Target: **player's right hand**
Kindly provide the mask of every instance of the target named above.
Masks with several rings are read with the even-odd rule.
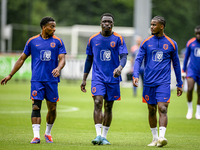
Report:
[[[186,72],[182,72],[181,75],[184,80],[186,77]]]
[[[139,78],[133,78],[133,86],[138,87],[138,84]]]
[[[1,80],[1,85],[5,85],[4,84],[6,85],[7,81],[8,81],[12,78],[11,77],[9,74],[8,76]]]
[[[86,82],[87,81],[83,80],[81,85],[80,88],[81,86],[81,91],[85,93],[86,92],[85,85],[86,87]]]

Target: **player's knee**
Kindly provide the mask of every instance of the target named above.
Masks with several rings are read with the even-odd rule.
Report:
[[[32,113],[31,118],[34,117],[41,117],[40,110],[32,110]]]
[[[105,102],[104,106],[105,112],[107,112],[111,113],[112,112],[113,102],[113,101],[109,102]]]
[[[94,101],[95,109],[97,110],[98,109],[102,109],[103,104],[100,100],[96,99]]]
[[[41,108],[42,101],[40,100],[34,100],[32,106],[32,110],[40,110]]]
[[[53,106],[49,108],[49,112],[54,113],[56,112],[56,106]]]
[[[152,116],[156,114],[157,110],[156,106],[154,106],[148,105],[149,115]]]
[[[150,116],[154,116],[156,113],[156,109],[154,107],[153,109],[149,109],[149,114]]]
[[[167,107],[163,106],[159,108],[160,112],[164,114],[168,113],[167,112]]]
[[[38,100],[34,100],[32,107],[32,113],[31,117],[41,117],[41,114],[40,113],[42,101]]]

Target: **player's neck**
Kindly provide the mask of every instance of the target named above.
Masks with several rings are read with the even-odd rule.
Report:
[[[164,36],[164,32],[160,32],[156,34],[155,35],[155,36],[160,37]]]
[[[49,35],[42,33],[39,35],[44,39],[49,39],[51,37]]]
[[[103,31],[102,30],[101,35],[105,37],[111,36],[113,32],[111,31]]]

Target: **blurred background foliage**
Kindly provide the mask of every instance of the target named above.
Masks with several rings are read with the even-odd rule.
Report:
[[[51,16],[56,19],[57,26],[71,26],[76,24],[89,25],[99,25],[100,21],[100,17],[103,13],[108,12],[112,13],[115,18],[115,26],[119,26],[132,27],[134,23],[134,0],[69,0],[7,0],[7,24],[12,24],[16,29],[18,24],[33,25],[39,26],[35,32],[29,32],[29,30],[25,30],[21,29],[13,31],[13,40],[12,49],[15,51],[22,51],[26,42],[28,38],[40,32],[40,28],[39,24],[41,19],[45,16]],[[177,42],[179,47],[179,51],[185,47],[186,43],[190,38],[194,36],[194,30],[195,26],[200,25],[200,14],[199,12],[200,0],[181,0],[152,0],[152,17],[156,15],[160,15],[166,18],[166,23],[165,34],[172,38]]]

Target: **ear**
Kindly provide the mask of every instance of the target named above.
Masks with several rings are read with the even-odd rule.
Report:
[[[163,30],[164,29],[164,25],[162,23],[161,25],[161,29]]]

